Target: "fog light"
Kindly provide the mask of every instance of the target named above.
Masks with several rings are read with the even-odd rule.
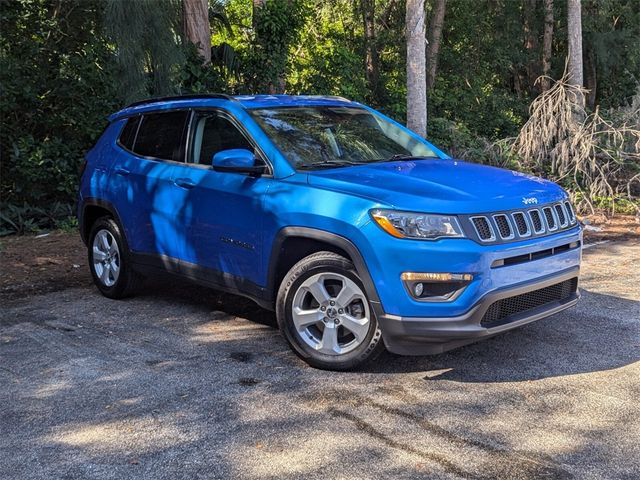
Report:
[[[401,274],[401,278],[411,296],[420,301],[440,302],[453,300],[464,291],[467,286],[473,279],[473,274],[436,273],[426,272],[428,273],[405,272]]]
[[[409,272],[405,272],[401,274],[401,279],[405,281],[417,281],[422,280],[434,282],[468,281],[472,281],[474,275],[468,274],[437,273],[423,273]]]

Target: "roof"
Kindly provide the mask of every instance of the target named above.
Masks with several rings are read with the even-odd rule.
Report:
[[[110,121],[126,116],[147,111],[180,108],[215,106],[223,106],[229,102],[247,109],[260,108],[306,106],[335,106],[356,105],[356,103],[341,97],[333,96],[287,95],[242,95],[232,96],[221,94],[199,94],[195,95],[189,95],[155,98],[145,100],[133,103],[108,117]]]
[[[291,95],[243,95],[232,97],[246,108],[285,107],[300,106],[323,105],[330,106],[352,104],[353,102],[342,97],[334,96]]]

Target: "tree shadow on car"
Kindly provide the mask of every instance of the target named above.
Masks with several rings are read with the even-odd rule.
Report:
[[[623,298],[582,290],[583,297],[576,307],[522,327],[470,345],[438,355],[418,357],[403,357],[385,353],[365,369],[371,373],[426,372],[425,380],[437,379],[464,382],[517,382],[616,369],[640,361],[640,302]]]

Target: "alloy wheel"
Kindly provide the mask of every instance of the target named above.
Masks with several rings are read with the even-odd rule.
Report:
[[[370,325],[371,314],[367,299],[361,288],[351,279],[343,275],[335,273],[319,273],[309,277],[299,286],[294,296],[292,306],[292,315],[293,323],[302,340],[308,345],[321,353],[329,355],[343,355],[357,348],[366,338]]]
[[[116,240],[110,231],[106,229],[101,229],[95,234],[92,246],[92,255],[93,267],[96,275],[102,284],[108,287],[112,286],[117,282],[120,272],[121,263],[120,252]]]

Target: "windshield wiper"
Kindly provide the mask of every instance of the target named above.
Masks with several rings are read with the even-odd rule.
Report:
[[[406,154],[396,154],[384,159],[381,159],[377,160],[373,163],[379,163],[395,161],[402,160],[420,160],[430,158],[436,158],[438,157],[417,156]]]
[[[325,161],[315,162],[311,164],[300,165],[296,168],[301,169],[312,169],[316,167],[333,167],[358,165],[362,165],[362,162],[356,162],[345,160],[323,160]]]

